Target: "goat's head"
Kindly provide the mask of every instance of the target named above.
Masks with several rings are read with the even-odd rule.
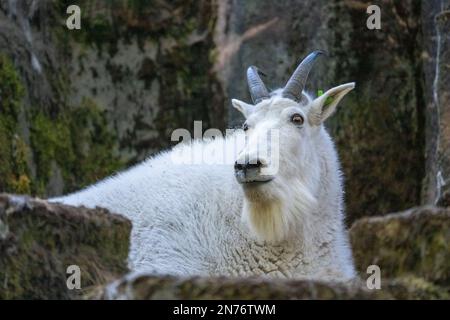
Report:
[[[251,223],[256,231],[265,239],[280,240],[291,222],[289,217],[281,216],[279,221],[262,221],[258,215],[282,214],[286,203],[297,201],[294,205],[298,210],[308,211],[314,206],[316,190],[319,186],[321,177],[318,149],[320,143],[319,139],[324,139],[322,124],[333,112],[341,99],[354,87],[354,83],[347,83],[331,89],[314,99],[302,91],[315,59],[320,55],[321,51],[315,51],[306,57],[297,68],[283,89],[279,89],[269,93],[259,75],[256,67],[249,67],[247,72],[248,84],[254,105],[233,99],[231,104],[247,118],[242,128],[246,131],[246,144],[239,154],[235,164],[235,177],[243,187],[246,197],[245,206],[252,206],[254,211]],[[262,225],[267,223],[273,226]]]

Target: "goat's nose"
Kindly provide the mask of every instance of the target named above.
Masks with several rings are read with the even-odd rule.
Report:
[[[254,161],[246,161],[243,165],[242,163],[238,163],[238,161],[235,162],[234,167],[235,170],[242,170],[257,169],[263,166],[262,162],[259,160],[255,160],[257,161],[252,160]]]

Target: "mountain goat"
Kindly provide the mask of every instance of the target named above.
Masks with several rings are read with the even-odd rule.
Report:
[[[316,58],[322,52],[316,51],[306,57],[297,68],[284,88],[271,92],[267,90],[255,67],[248,68],[247,77],[253,105],[233,99],[231,104],[247,118],[242,129],[227,137],[179,144],[170,151],[163,152],[128,170],[71,195],[49,200],[77,206],[104,207],[129,218],[133,224],[129,263],[132,270],[174,275],[237,276],[259,275],[269,277],[297,278],[304,277],[339,280],[351,280],[355,274],[347,233],[344,226],[343,189],[339,162],[332,140],[322,124],[333,112],[341,99],[354,87],[354,83],[345,84],[331,89],[315,99],[303,92],[305,82]],[[204,154],[220,158],[231,153],[232,163],[198,164],[185,162],[187,155]],[[274,139],[266,138],[274,133]]]

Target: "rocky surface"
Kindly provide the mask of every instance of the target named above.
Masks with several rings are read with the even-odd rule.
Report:
[[[381,268],[382,278],[397,278],[401,282],[405,283],[409,282],[415,286],[422,284],[424,288],[428,285],[433,290],[440,287],[441,292],[450,292],[450,208],[425,207],[417,207],[404,212],[391,214],[382,217],[364,218],[357,221],[350,230],[351,240],[356,265],[361,274],[365,274],[368,265],[377,265]]]
[[[391,298],[389,294],[378,291],[369,291],[359,284],[352,284],[334,283],[306,280],[264,280],[256,278],[233,279],[227,278],[179,278],[167,276],[157,277],[150,275],[137,275],[131,274],[106,287],[107,288],[99,297],[105,299],[223,299],[339,299],[358,299]]]
[[[352,283],[338,283],[315,281],[306,279],[302,280],[265,280],[254,278],[237,279],[223,278],[178,278],[166,276],[158,277],[150,275],[138,275],[130,274],[125,277],[107,286],[103,291],[99,290],[94,297],[100,299],[135,299],[139,300],[154,299],[202,299],[241,300],[290,299],[316,299],[320,300],[331,299],[337,300],[350,299],[450,299],[450,293],[442,288],[419,278],[410,277],[406,278],[384,279],[380,290],[373,289],[369,290],[364,281],[356,281]]]
[[[78,105],[86,98],[90,98],[103,109],[107,111],[110,127],[114,128],[117,136],[121,158],[128,162],[140,161],[149,154],[172,144],[170,138],[173,131],[177,128],[185,128],[193,130],[193,120],[202,120],[204,128],[225,128],[224,97],[217,77],[213,71],[215,46],[214,41],[215,22],[217,18],[217,1],[202,0],[160,1],[150,3],[141,1],[105,1],[94,3],[90,1],[77,1],[77,5],[83,8],[83,28],[78,32],[68,32],[64,50],[70,54],[67,70],[71,77],[69,98],[72,104]],[[60,7],[63,8],[74,1],[61,1]]]
[[[350,231],[356,266],[360,273],[360,279],[351,283],[324,282],[310,279],[288,280],[273,280],[258,278],[185,278],[130,273],[126,275],[127,269],[126,264],[131,226],[128,220],[102,209],[93,210],[48,203],[42,200],[19,196],[0,194],[0,299],[182,299],[450,299],[450,249],[450,209],[431,207],[418,207],[405,212],[370,218],[361,219],[354,224]],[[378,265],[381,270],[381,290],[368,290],[366,283],[368,265]],[[79,266],[81,273],[81,290],[71,290],[67,289],[67,268],[70,264]]]
[[[447,10],[439,12],[436,17],[439,33],[439,59],[437,67],[439,71],[439,76],[435,85],[435,91],[439,105],[439,125],[438,138],[439,162],[437,175],[438,181],[438,191],[436,199],[438,204],[450,206],[450,121],[450,91],[449,87],[450,81],[450,1],[447,1]]]
[[[41,200],[18,196],[0,194],[0,299],[68,299],[79,298],[90,293],[95,288],[113,280],[127,271],[126,261],[128,256],[129,238],[131,223],[126,219],[102,209],[94,210],[51,204]],[[69,290],[66,282],[71,273],[65,273],[70,265],[76,265],[80,268],[81,289]]]
[[[67,55],[64,51],[64,38],[60,32],[64,25],[60,19],[63,13],[58,9],[56,1],[12,1],[0,0],[0,173],[0,191],[45,196],[55,195],[67,190],[75,189],[99,179],[122,167],[124,163],[118,153],[118,140],[105,112],[92,98],[82,98],[76,106],[69,101],[71,76],[68,72]]]
[[[434,0],[432,1],[424,1],[422,8],[423,30],[425,89],[426,115],[426,175],[424,180],[423,201],[427,203],[443,205],[450,205],[448,199],[450,187],[450,128],[448,124],[450,120],[450,95],[449,91],[450,71],[450,0]]]
[[[0,180],[0,191],[32,194],[46,197],[72,191],[102,178],[172,144],[171,133],[176,128],[193,129],[193,120],[202,120],[204,127],[225,128],[224,98],[213,69],[215,48],[213,36],[217,14],[216,1],[160,1],[151,3],[140,1],[58,1],[36,0],[31,2],[0,0],[0,93],[2,97],[0,108],[0,166],[5,178]],[[72,4],[78,4],[82,10],[82,30],[67,30],[66,25],[66,8]]]

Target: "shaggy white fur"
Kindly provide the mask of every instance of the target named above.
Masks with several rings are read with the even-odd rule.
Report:
[[[92,207],[99,206],[124,215],[132,221],[133,225],[129,264],[133,270],[175,275],[238,276],[258,275],[291,278],[306,277],[336,280],[349,280],[355,276],[351,253],[343,220],[343,190],[338,158],[332,141],[322,124],[345,94],[355,86],[351,83],[331,89],[314,101],[310,97],[304,106],[283,97],[277,92],[255,106],[233,99],[233,105],[246,116],[249,129],[245,133],[241,130],[223,139],[219,138],[207,142],[195,141],[189,144],[180,144],[170,151],[163,152],[126,171],[116,175],[74,194],[50,200],[71,205]],[[255,148],[274,150],[276,144],[278,169],[267,182],[240,184],[236,180],[233,165],[235,159],[252,157],[259,152]],[[186,164],[188,157],[200,155],[208,156],[209,164]],[[277,142],[261,139],[271,131],[276,131],[279,137]],[[291,122],[292,114],[299,114],[306,120],[300,125]],[[268,164],[274,160],[267,157],[262,160]],[[232,159],[224,164],[225,159]]]

